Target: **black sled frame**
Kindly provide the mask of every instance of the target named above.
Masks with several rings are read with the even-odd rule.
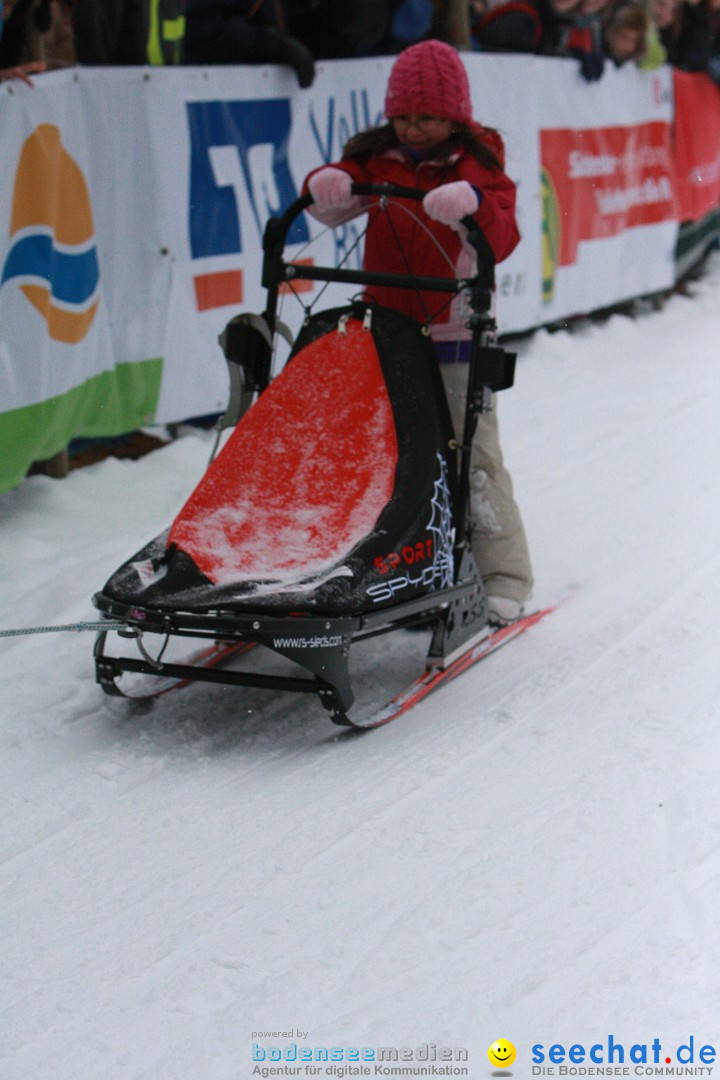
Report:
[[[493,393],[513,386],[515,355],[497,346],[495,322],[491,312],[494,283],[494,258],[487,239],[471,217],[464,218],[469,240],[478,253],[478,274],[468,279],[400,275],[284,262],[287,233],[296,217],[313,202],[310,195],[297,199],[281,217],[269,219],[264,233],[262,283],[268,294],[264,316],[241,315],[230,321],[220,339],[230,370],[234,411],[239,414],[269,383],[272,334],[283,329],[276,316],[280,286],[300,279],[459,294],[464,292],[469,302],[472,344],[462,445],[453,444],[460,461],[457,505],[455,509],[455,579],[453,585],[391,607],[354,616],[293,615],[288,616],[221,609],[199,613],[123,604],[99,592],[92,601],[107,618],[118,620],[117,634],[138,644],[139,657],[111,656],[106,652],[108,630],[98,633],[94,652],[97,681],[108,695],[126,696],[116,682],[125,671],[172,679],[317,694],[336,725],[353,726],[348,714],[354,700],[347,662],[352,643],[413,625],[430,623],[435,626],[426,665],[444,668],[488,632],[484,587],[470,549],[469,493],[470,481],[470,449],[479,413],[489,410]],[[170,637],[242,646],[260,644],[296,663],[305,672],[297,677],[164,661],[161,656]],[[353,185],[353,194],[378,197],[380,201],[394,198],[421,200],[425,192],[389,184],[363,185]],[[144,644],[146,635],[160,635],[164,643],[153,657]]]

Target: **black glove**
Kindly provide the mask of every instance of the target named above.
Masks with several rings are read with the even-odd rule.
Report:
[[[582,50],[573,50],[571,54],[579,61],[581,74],[586,81],[595,81],[601,78],[604,68],[605,58],[603,54],[599,52],[589,52]]]
[[[288,65],[294,69],[301,88],[307,88],[312,84],[315,74],[315,62],[313,56],[304,44],[297,39],[272,28],[266,28],[264,32],[264,41],[267,45],[266,52],[266,58],[268,62]]]

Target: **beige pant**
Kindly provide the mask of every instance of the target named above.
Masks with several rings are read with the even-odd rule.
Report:
[[[471,485],[470,508],[472,530],[471,547],[489,595],[506,597],[523,602],[530,596],[533,580],[529,551],[522,519],[513,495],[512,479],[502,459],[495,397],[492,412],[479,414],[471,454],[470,481]],[[463,434],[468,370],[468,363],[446,363],[440,365],[456,437],[461,442]]]

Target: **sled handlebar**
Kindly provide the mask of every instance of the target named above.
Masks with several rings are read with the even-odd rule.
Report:
[[[478,254],[479,266],[492,276],[495,264],[495,258],[494,253],[482,229],[471,215],[466,215],[460,220],[467,231],[467,241],[474,247]],[[386,183],[384,184],[353,184],[351,189],[353,194],[362,195],[378,195],[390,198],[403,198],[421,201],[428,192],[424,190]]]
[[[308,193],[294,201],[280,217],[268,219],[263,238],[264,258],[262,284],[267,289],[275,288],[282,282],[299,279],[328,281],[367,285],[380,285],[424,291],[459,292],[468,287],[469,281],[448,277],[431,277],[403,275],[300,264],[284,263],[283,256],[288,232],[295,219],[314,202],[313,197]],[[492,291],[494,282],[494,254],[481,228],[469,214],[461,222],[467,230],[467,240],[478,252],[478,275],[470,281]],[[360,184],[352,183],[352,195],[421,201],[428,192],[419,189],[386,183],[378,184]]]

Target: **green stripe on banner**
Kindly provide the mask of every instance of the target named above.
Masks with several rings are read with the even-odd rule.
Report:
[[[40,403],[0,414],[0,492],[9,490],[21,482],[33,462],[49,458],[64,449],[74,437],[108,437],[121,435],[153,422],[159,397],[163,365],[161,358],[142,361],[117,365],[113,371],[101,373],[62,395]]]

